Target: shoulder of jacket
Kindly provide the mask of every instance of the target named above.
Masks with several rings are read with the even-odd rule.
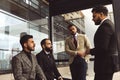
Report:
[[[68,36],[65,40],[69,40],[71,37],[72,36]]]
[[[110,25],[114,25],[112,21],[108,19],[106,19],[103,23],[103,24],[107,24],[106,23]]]
[[[39,57],[42,56],[43,52],[42,50],[41,52],[40,52],[35,56]]]
[[[78,36],[83,37],[87,36],[84,34],[78,34]]]
[[[22,53],[21,51],[20,53],[19,53],[12,58],[15,59],[13,58],[21,59]]]

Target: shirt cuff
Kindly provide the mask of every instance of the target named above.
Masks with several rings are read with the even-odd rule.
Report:
[[[75,55],[77,55],[77,51],[75,51]]]

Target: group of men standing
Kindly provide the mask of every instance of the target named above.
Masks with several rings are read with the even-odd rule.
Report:
[[[118,71],[119,70],[118,59],[117,47],[117,43],[115,35],[115,28],[112,22],[107,18],[108,14],[108,9],[106,7],[102,6],[97,6],[92,9],[93,19],[95,25],[100,25],[97,30],[94,37],[94,48],[92,49],[90,49],[90,44],[88,40],[85,35],[77,33],[77,27],[73,25],[68,26],[68,28],[71,34],[71,36],[66,39],[65,46],[66,54],[67,52],[70,56],[69,63],[70,61],[70,69],[72,77],[72,80],[86,80],[86,73],[87,69],[86,65],[85,56],[88,54],[94,55],[95,59],[94,60],[94,69],[95,75],[94,80],[112,80],[114,72]]]
[[[92,9],[93,16],[93,20],[95,23],[95,25],[100,25],[95,34],[94,39],[94,46],[96,46],[92,49],[91,49],[89,40],[88,39],[86,35],[77,33],[77,27],[73,25],[69,25],[68,28],[71,34],[71,36],[67,37],[65,41],[65,50],[68,55],[70,55],[69,61],[72,80],[86,80],[87,64],[85,60],[85,56],[89,54],[94,55],[95,57],[94,64],[94,68],[95,76],[94,80],[112,80],[113,74],[114,72],[118,70],[117,64],[117,60],[116,55],[117,55],[116,48],[117,47],[116,45],[115,32],[113,23],[108,19],[107,18],[108,12],[107,8],[103,6],[99,6]],[[12,65],[13,73],[15,80],[58,80],[63,80],[63,79],[56,67],[54,59],[52,52],[52,44],[50,40],[51,39],[43,39],[41,42],[42,51],[35,56],[36,55],[31,54],[31,51],[34,51],[35,45],[32,35],[25,35],[20,38],[20,43],[22,47],[23,50],[20,53],[13,57],[12,61]]]

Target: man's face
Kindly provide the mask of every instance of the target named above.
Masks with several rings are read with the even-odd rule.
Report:
[[[92,20],[94,21],[95,25],[99,25],[100,24],[102,20],[101,19],[101,15],[102,14],[93,12],[93,19]]]
[[[74,26],[71,26],[69,29],[71,34],[74,35],[76,34],[77,30],[78,29]]]
[[[34,44],[33,38],[29,38],[31,39],[27,39],[29,40],[25,43],[27,50],[32,51],[34,51],[35,47],[35,42]]]
[[[48,52],[52,51],[52,45],[50,40],[46,40],[44,45],[44,49]]]

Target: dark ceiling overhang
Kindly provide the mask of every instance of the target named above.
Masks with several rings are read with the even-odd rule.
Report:
[[[112,2],[112,0],[49,0],[50,14],[52,16],[63,14],[75,11],[86,9],[91,8],[97,5],[105,5],[113,3]]]

